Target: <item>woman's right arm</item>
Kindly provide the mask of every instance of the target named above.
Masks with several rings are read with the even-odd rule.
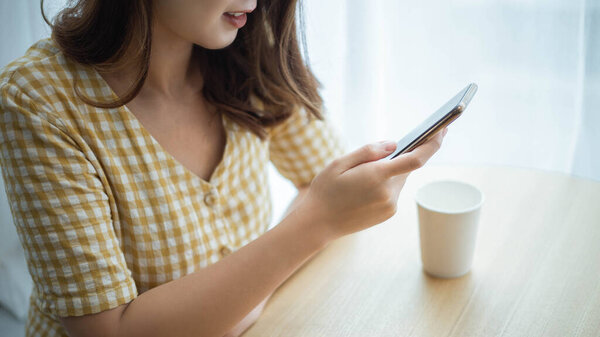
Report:
[[[228,331],[280,285],[309,258],[333,240],[344,235],[359,231],[386,220],[395,213],[398,196],[408,173],[422,166],[440,147],[443,135],[439,135],[410,153],[389,161],[376,161],[395,150],[394,144],[386,149],[384,144],[371,144],[335,160],[314,178],[306,195],[294,210],[283,219],[281,223],[254,241],[216,263],[196,272],[146,291],[127,304],[96,314],[62,318],[61,322],[71,337],[114,336],[221,336]]]

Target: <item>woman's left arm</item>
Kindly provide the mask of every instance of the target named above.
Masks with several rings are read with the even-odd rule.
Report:
[[[270,159],[281,175],[289,180],[297,187],[298,193],[281,218],[285,218],[290,212],[296,208],[304,197],[309,188],[311,181],[327,164],[331,160],[342,155],[345,151],[337,134],[325,120],[310,119],[305,109],[299,109],[283,123],[270,130],[270,142],[269,147]],[[264,306],[271,294],[266,299],[233,328],[225,337],[232,337],[239,336],[253,324],[254,324],[261,314]]]
[[[265,305],[271,296],[271,294],[266,298],[231,330],[226,334],[225,333],[224,337],[236,337],[240,336],[251,326],[256,322],[262,313]],[[298,203],[304,196],[308,190],[309,185],[298,187],[298,192],[296,196],[285,211],[284,217],[297,207]]]
[[[290,204],[286,210],[283,216],[283,217],[287,216],[290,212],[298,206],[300,200],[302,200],[309,188],[309,185],[305,185],[298,188],[298,192],[296,196],[292,202]]]

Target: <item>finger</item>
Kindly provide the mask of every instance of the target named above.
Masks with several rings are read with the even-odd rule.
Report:
[[[441,132],[423,144],[419,146],[410,152],[401,155],[391,160],[382,162],[384,174],[390,177],[411,172],[423,166],[435,153],[440,148],[443,137]]]
[[[338,160],[339,168],[343,171],[347,170],[366,162],[375,161],[384,157],[388,155],[394,151],[396,147],[396,143],[388,141],[386,142],[374,143],[365,145],[347,155],[342,157]]]

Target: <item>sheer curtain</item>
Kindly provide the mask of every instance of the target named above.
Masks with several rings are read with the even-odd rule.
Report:
[[[596,0],[426,0],[422,1],[390,0],[367,1],[357,0],[307,0],[306,5],[309,53],[313,69],[324,84],[323,94],[330,114],[351,148],[379,139],[398,139],[470,81],[479,84],[479,91],[466,113],[451,127],[442,150],[431,160],[436,163],[459,164],[488,164],[524,167],[555,171],[600,180],[600,89],[599,84],[600,62],[600,2]]]
[[[40,8],[40,0],[21,0],[17,1],[4,1],[0,2],[0,42],[2,46],[0,50],[0,69],[14,59],[24,54],[28,47],[36,41],[44,37],[49,36],[50,30],[42,18]],[[56,13],[57,9],[67,1],[64,0],[45,0],[46,14],[50,17]]]
[[[350,150],[368,142],[379,140],[397,140],[471,81],[479,84],[479,91],[464,115],[451,126],[442,148],[429,163],[442,164],[474,164],[511,166],[540,169],[600,180],[600,1],[596,0],[374,0],[304,0],[308,52],[312,68],[322,83],[327,112]],[[280,196],[274,200],[276,220],[293,194],[293,188],[273,173],[273,193]]]

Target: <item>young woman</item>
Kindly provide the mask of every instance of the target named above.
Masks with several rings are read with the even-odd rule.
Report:
[[[26,336],[210,336],[239,335],[256,320],[271,293],[314,254],[335,239],[382,222],[394,214],[397,200],[408,173],[424,164],[439,148],[443,135],[392,161],[378,161],[396,148],[393,142],[369,144],[345,156],[322,115],[316,80],[301,58],[296,37],[296,1],[214,0],[78,0],[54,18],[52,38],[38,42],[24,56],[7,66],[0,78],[0,158],[9,201],[34,283]],[[269,232],[270,210],[266,165],[270,160],[300,191],[284,219]]]

